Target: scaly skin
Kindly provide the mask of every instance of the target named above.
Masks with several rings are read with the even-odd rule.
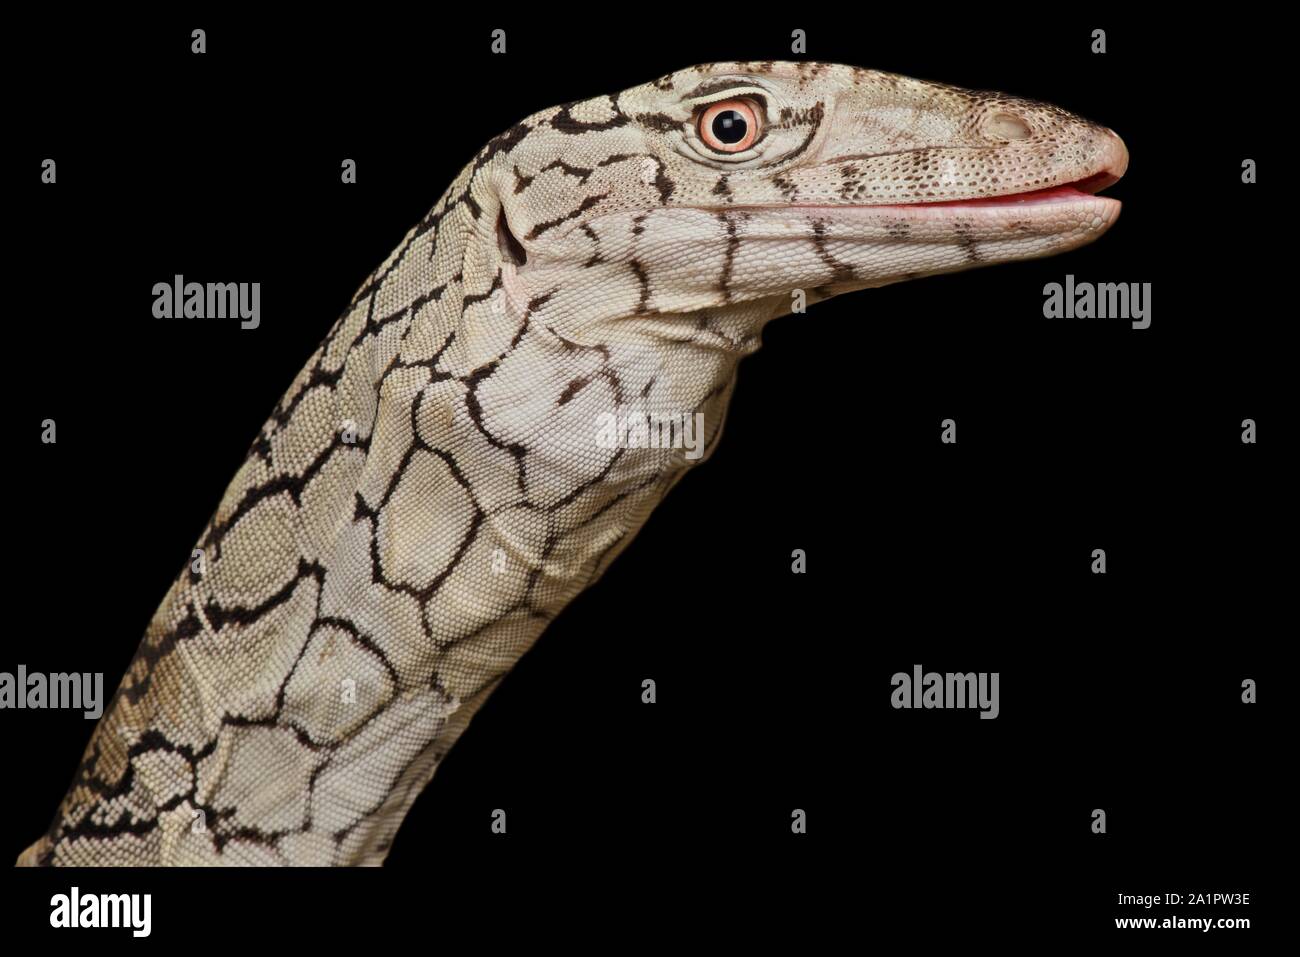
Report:
[[[185,569],[162,602],[47,834],[20,857],[25,864],[380,864],[407,810],[494,686],[571,598],[598,578],[684,471],[714,449],[741,358],[757,348],[764,323],[791,310],[794,289],[816,300],[905,279],[1063,252],[1097,239],[1117,218],[1117,201],[1073,190],[1017,195],[1087,181],[1095,189],[1120,177],[1128,156],[1114,133],[1050,105],[836,65],[767,63],[696,66],[621,93],[539,112],[490,142],[361,289],[266,423],[199,543],[204,565]],[[704,456],[691,460],[682,448],[604,448],[596,439],[598,417],[605,413],[704,414]],[[707,146],[696,117],[721,100],[749,103],[762,127],[755,145],[734,155]]]

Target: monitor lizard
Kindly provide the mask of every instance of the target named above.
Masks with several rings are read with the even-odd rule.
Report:
[[[411,804],[487,696],[571,599],[598,579],[676,481],[717,447],[740,359],[756,350],[767,321],[836,295],[909,279],[1065,252],[1095,240],[1115,222],[1121,204],[1095,193],[1123,175],[1128,152],[1114,132],[1046,103],[835,64],[764,62],[702,64],[627,90],[546,109],[509,128],[486,145],[359,290],[265,423],[186,565],[160,605],[46,835],[24,852],[19,863],[68,865],[381,864]],[[597,442],[597,420],[616,412],[623,421],[670,422],[666,442],[634,430]],[[702,454],[689,457],[670,423],[700,414]]]

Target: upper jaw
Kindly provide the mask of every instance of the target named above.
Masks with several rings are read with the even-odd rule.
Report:
[[[969,208],[1037,205],[1056,202],[1072,202],[1098,193],[1119,181],[1127,170],[1129,158],[1127,149],[1122,139],[1110,129],[1099,128],[1097,150],[1089,162],[1044,178],[1042,185],[1031,189],[1000,188],[994,187],[973,196],[953,197],[936,200],[923,196],[914,199],[875,204],[853,204],[894,207],[923,206]],[[1118,201],[1100,198],[1118,207]]]
[[[1120,137],[1107,128],[1103,133],[1102,147],[1094,161],[1073,171],[1063,173],[1057,180],[1038,189],[1006,192],[951,202],[953,206],[971,206],[990,205],[995,206],[1036,204],[1077,200],[1085,196],[1094,196],[1120,180],[1126,171],[1129,160],[1127,148]],[[1118,205],[1118,201],[1105,199]]]

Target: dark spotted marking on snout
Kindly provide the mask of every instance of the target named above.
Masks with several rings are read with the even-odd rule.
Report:
[[[632,233],[634,236],[638,236],[645,232],[644,224],[648,214],[639,214],[632,220]]]
[[[797,81],[799,89],[804,89],[821,74],[829,69],[832,65],[822,62],[814,62],[800,61],[796,63]]]
[[[814,106],[798,110],[791,107],[783,107],[780,112],[778,121],[773,128],[785,129],[819,123],[824,112],[823,106],[820,102]]]
[[[856,195],[860,196],[862,192],[859,176],[859,168],[853,164],[847,164],[840,167],[840,174],[843,180],[841,187],[841,198],[847,201]]]
[[[778,174],[773,177],[773,182],[781,191],[784,198],[788,201],[793,201],[797,198],[798,190],[798,186],[793,181],[783,174]]]
[[[887,237],[893,240],[900,241],[906,240],[910,234],[912,227],[910,223],[904,222],[892,222],[886,228]]]
[[[730,203],[732,200],[732,196],[730,188],[728,184],[728,174],[723,173],[719,178],[712,191],[713,195],[720,196]]]

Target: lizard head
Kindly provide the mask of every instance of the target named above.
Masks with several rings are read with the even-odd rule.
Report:
[[[488,146],[478,163],[489,172],[482,188],[502,260],[503,286],[519,304],[555,291],[567,300],[568,334],[591,342],[606,321],[723,311],[751,323],[791,311],[792,291],[803,290],[808,300],[922,276],[1064,252],[1095,240],[1115,222],[1121,204],[1095,193],[1120,178],[1128,162],[1124,144],[1114,132],[1050,104],[839,65],[770,62],[712,64],[686,69],[622,93],[556,107],[529,118]]]

